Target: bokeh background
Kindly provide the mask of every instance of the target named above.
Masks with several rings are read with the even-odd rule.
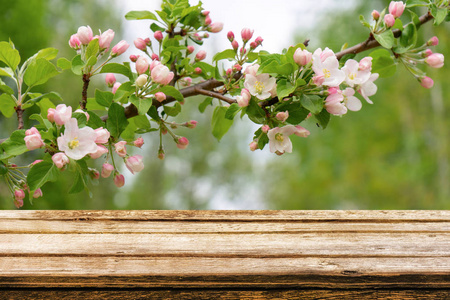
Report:
[[[449,164],[450,146],[450,96],[449,63],[442,68],[427,70],[428,75],[436,81],[432,90],[423,89],[415,79],[400,66],[394,77],[377,80],[378,92],[373,98],[374,106],[364,103],[361,112],[350,112],[341,118],[333,116],[327,129],[322,131],[312,122],[304,124],[312,133],[307,139],[293,137],[294,152],[280,157],[269,153],[268,149],[251,153],[248,147],[256,127],[247,119],[236,119],[229,133],[218,143],[210,133],[211,107],[202,115],[197,109],[203,98],[187,98],[184,113],[175,119],[181,121],[195,119],[200,123],[195,130],[179,129],[176,134],[187,136],[191,143],[186,150],[178,150],[168,138],[165,143],[166,160],[157,160],[158,136],[144,135],[145,146],[133,152],[145,156],[145,170],[133,176],[125,168],[126,186],[118,190],[110,179],[101,179],[99,185],[92,187],[92,198],[85,192],[73,195],[67,194],[73,178],[63,171],[58,182],[46,184],[43,188],[44,197],[35,200],[33,206],[26,201],[23,209],[446,209],[450,208],[450,173]],[[276,52],[310,38],[310,51],[327,46],[338,52],[344,43],[353,45],[366,39],[368,32],[357,20],[360,13],[369,19],[372,9],[382,10],[390,1],[349,0],[345,1],[277,1],[270,0],[222,1],[204,0],[204,9],[210,10],[213,21],[225,22],[224,30],[204,42],[210,60],[214,53],[229,46],[225,33],[232,29],[237,35],[243,27],[255,28],[255,36],[263,36],[263,50]],[[125,38],[131,45],[136,37],[152,36],[146,21],[125,21],[124,16],[128,10],[158,9],[158,1],[139,0],[125,1],[0,0],[0,40],[12,39],[24,59],[46,46],[60,49],[59,57],[71,58],[74,54],[68,45],[68,38],[82,25],[89,24],[94,31],[111,28],[117,33],[113,43]],[[68,104],[76,106],[80,99],[82,82],[71,73],[66,72],[39,89],[58,91]],[[441,40],[435,51],[448,56],[450,47],[449,24],[443,24],[437,28],[427,23],[419,32],[419,43],[436,34]],[[4,181],[0,180],[0,209],[15,209]],[[0,116],[0,138],[5,138],[17,125],[15,120]],[[17,160],[17,164],[27,164],[40,156],[36,149]],[[96,87],[105,89],[101,76],[92,81],[89,91],[91,97]],[[128,51],[125,58],[138,51],[134,49]]]

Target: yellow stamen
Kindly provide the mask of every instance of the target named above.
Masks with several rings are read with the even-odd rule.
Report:
[[[324,74],[325,79],[326,78],[332,77],[331,76],[331,72],[327,69],[325,68],[322,70]]]
[[[275,139],[280,142],[283,142],[284,140],[283,134],[279,133],[278,132],[275,136]]]
[[[255,90],[257,94],[262,94],[263,91],[265,87],[264,83],[259,81],[256,81],[255,84]]]
[[[79,138],[75,137],[72,141],[70,141],[68,145],[70,149],[73,149],[79,146],[79,141],[77,139]]]
[[[350,80],[354,80],[356,77],[356,73],[350,73],[348,77],[349,77]]]

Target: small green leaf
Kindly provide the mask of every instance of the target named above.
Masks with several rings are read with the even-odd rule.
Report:
[[[131,79],[132,77],[132,73],[130,68],[122,64],[114,63],[111,63],[104,65],[100,72],[101,73],[112,73],[121,74]]]
[[[56,57],[58,53],[58,49],[52,48],[46,48],[41,50],[36,54],[35,60],[36,59],[43,58],[47,60],[51,60],[55,58],[57,58]]]
[[[400,18],[397,18],[395,21],[394,26],[393,24],[392,29],[397,29],[401,31],[403,31],[403,24]]]
[[[95,113],[91,111],[86,112],[89,114],[89,119],[86,125],[94,129],[95,129],[106,126],[105,122],[103,122],[101,118]]]
[[[64,58],[59,58],[57,61],[57,66],[63,70],[71,69],[72,65],[72,64],[68,59]]]
[[[84,67],[84,63],[81,58],[81,55],[78,55],[74,57],[71,62],[71,66],[72,72],[76,75],[81,75],[82,73],[82,68]]]
[[[213,62],[218,61],[223,59],[227,59],[232,60],[236,57],[236,51],[232,49],[227,49],[223,51],[216,54],[213,58]]]
[[[3,115],[8,118],[10,118],[15,112],[15,108],[16,104],[14,100],[11,95],[7,94],[1,94],[0,97],[0,110]]]
[[[225,118],[230,119],[228,120],[233,120],[236,115],[241,109],[237,103],[232,103],[228,108],[225,115]]]
[[[112,137],[118,138],[123,130],[127,127],[128,123],[128,121],[125,115],[125,111],[123,107],[120,105],[116,103],[112,103],[108,111],[108,118],[106,124],[106,126]]]
[[[166,29],[160,26],[155,23],[153,23],[150,25],[150,29],[154,32],[159,31],[164,32],[165,30]]]
[[[393,47],[395,40],[394,36],[391,30],[388,30],[380,34],[374,34],[374,38],[379,42],[381,46],[385,48],[390,49]]]
[[[280,100],[288,96],[292,93],[294,92],[296,87],[291,84],[291,83],[284,79],[281,80],[277,82],[277,95]]]
[[[246,109],[246,113],[251,121],[257,124],[263,124],[266,120],[266,115],[263,109],[252,99],[249,102],[249,104]]]
[[[434,25],[436,26],[443,22],[445,19],[447,15],[448,11],[447,12],[447,7],[443,7],[437,8],[433,7],[431,10],[431,13],[434,18]]]
[[[317,120],[319,125],[324,129],[326,128],[329,122],[330,118],[330,113],[328,113],[328,111],[324,109],[320,113],[315,115],[316,120]]]
[[[59,176],[59,172],[57,166],[50,162],[44,161],[39,163],[38,163],[33,166],[28,173],[27,178],[27,183],[30,190],[32,192],[43,186],[46,182],[51,181],[53,182],[57,180]]]
[[[385,49],[379,49],[374,51],[369,54],[373,59],[372,64],[372,73],[378,73],[380,77],[385,78],[385,77],[389,77],[395,74],[396,70],[396,65],[389,52]]]
[[[299,77],[296,81],[295,87],[299,87],[305,85],[306,85],[306,81],[304,79],[300,78]]]
[[[59,74],[59,72],[54,65],[50,62],[43,58],[41,58],[31,62],[28,66],[25,72],[24,77],[24,82],[30,87],[43,84],[47,82],[51,78]]]
[[[25,138],[25,130],[15,130],[7,140],[0,144],[0,147],[3,149],[4,153],[0,155],[0,160],[6,159],[20,155],[28,151],[28,150],[26,146],[24,138]]]
[[[94,39],[90,41],[86,49],[85,54],[85,61],[89,61],[93,56],[95,59],[99,51],[99,41],[98,39]]]
[[[26,102],[23,106],[24,110],[25,109],[34,105],[38,103],[44,99],[54,100],[57,101],[61,101],[63,100],[61,96],[57,93],[55,92],[52,92],[44,94],[41,95],[26,101]]]
[[[371,26],[365,19],[363,15],[360,15],[359,18],[360,23],[364,26],[370,29],[371,27]]]
[[[417,32],[416,28],[414,24],[410,23],[404,29],[401,36],[400,37],[400,45],[405,48],[408,49],[414,47],[416,43],[417,39]]]
[[[86,187],[87,189],[87,183],[89,179],[88,171],[89,172],[86,162],[83,160],[79,160],[77,161],[76,162],[76,177],[74,182],[72,186],[69,191],[69,194],[74,194],[83,191]]]
[[[138,98],[135,94],[131,95],[129,99],[131,103],[137,107],[139,115],[145,115],[148,111],[152,104],[152,99],[148,98]]]
[[[177,100],[178,101],[183,101],[184,99],[184,98],[180,91],[172,86],[167,85],[160,88],[159,91],[164,93],[166,96],[170,96]]]
[[[113,103],[113,99],[114,95],[112,92],[102,91],[98,89],[96,89],[95,92],[95,99],[98,104],[103,106],[106,107],[111,107],[109,106]]]
[[[13,72],[11,72],[11,69],[7,67],[3,68],[0,68],[0,76],[14,77],[12,76],[14,75]]]
[[[316,95],[308,95],[302,94],[301,97],[300,102],[304,108],[308,109],[311,113],[316,114],[320,113],[323,109],[324,104],[323,103],[323,99],[320,97]]]
[[[200,103],[198,108],[201,113],[205,113],[204,112],[208,106],[212,105],[212,101],[213,99],[212,97],[208,97],[201,103]]]
[[[407,0],[406,3],[406,7],[409,8],[419,6],[428,6],[429,4],[428,0]]]
[[[16,69],[20,62],[20,56],[18,50],[14,49],[10,43],[6,42],[0,42],[0,61],[2,61],[9,67],[13,70],[17,70]]]
[[[13,90],[0,79],[0,91],[4,93],[6,93],[10,95],[14,94],[14,90]]]
[[[32,114],[29,118],[29,119],[38,121],[41,126],[42,127],[38,129],[42,129],[47,130],[53,127],[52,123],[48,121],[49,120],[43,118],[42,115],[38,114]]]
[[[129,11],[125,16],[126,20],[139,20],[146,19],[157,20],[156,16],[152,13],[149,11]]]
[[[224,116],[226,115],[227,108],[222,106],[217,106],[214,111],[213,114],[211,123],[213,136],[219,141],[221,140],[221,139],[227,132],[232,125],[233,124],[233,120],[228,119]]]
[[[45,118],[47,118],[48,110],[50,108],[55,108],[55,106],[53,102],[49,99],[48,98],[44,98],[35,104],[40,108],[40,111],[41,115]]]
[[[181,106],[179,102],[176,102],[174,106],[164,106],[164,112],[168,115],[174,117],[178,115],[181,111]]]

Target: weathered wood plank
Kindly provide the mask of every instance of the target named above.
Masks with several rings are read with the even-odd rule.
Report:
[[[251,290],[278,289],[280,293],[288,293],[291,288],[298,293],[311,293],[320,298],[331,290],[354,289],[357,295],[376,295],[376,289],[396,289],[406,300],[409,294],[401,294],[401,289],[418,290],[433,289],[435,299],[445,295],[450,287],[450,212],[442,211],[185,211],[0,211],[0,289],[25,289],[15,291],[20,295],[35,288],[96,289],[133,288],[165,294],[169,288],[198,290],[197,298],[201,299],[203,292],[198,289],[223,289],[230,293],[251,292]],[[280,294],[282,298],[295,298],[297,294]],[[321,290],[319,295],[312,292],[316,289]],[[91,291],[94,299],[97,291]],[[176,299],[184,299],[178,293]]]

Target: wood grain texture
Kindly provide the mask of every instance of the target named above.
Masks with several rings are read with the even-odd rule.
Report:
[[[235,299],[254,299],[269,298],[292,299],[304,298],[351,299],[441,299],[450,298],[450,212],[444,211],[0,211],[0,299],[35,299],[62,298],[100,299],[109,292],[109,299],[122,298],[128,293],[132,299],[158,298],[173,299]]]

